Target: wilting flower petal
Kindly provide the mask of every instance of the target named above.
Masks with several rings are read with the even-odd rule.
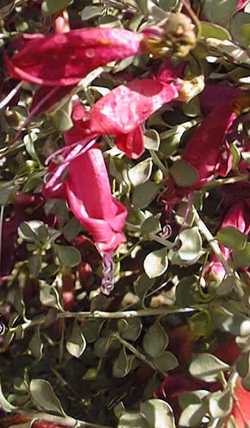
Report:
[[[112,196],[107,172],[102,153],[99,149],[90,149],[90,150],[70,163],[68,170],[68,175],[65,184],[66,193],[69,207],[75,216],[92,236],[94,240],[102,251],[110,252],[115,250],[119,244],[125,241],[123,230],[127,213],[126,208]]]
[[[139,127],[146,120],[157,110],[165,104],[175,99],[178,95],[178,91],[173,83],[163,84],[158,81],[151,79],[144,79],[140,80],[136,79],[126,85],[120,85],[98,101],[91,110],[90,122],[91,130],[102,135],[109,134],[117,137],[116,141],[119,147],[126,153],[128,157],[136,158],[142,154],[143,150],[142,133]]]
[[[222,176],[226,176],[231,167],[232,159],[230,153],[229,145],[225,141],[225,135],[230,128],[237,116],[233,109],[232,104],[227,105],[223,105],[215,109],[204,119],[202,123],[192,136],[186,147],[182,158],[195,169],[198,175],[198,181],[191,187],[196,188],[200,188],[205,184],[218,175]]]
[[[200,96],[200,100],[201,108],[204,114],[208,114],[215,108],[226,104],[231,102],[235,98],[242,94],[242,90],[229,85],[224,83],[220,84],[207,83],[204,90]]]
[[[122,29],[102,28],[83,28],[85,29],[72,30],[66,33],[61,33],[50,35],[44,35],[38,34],[27,40],[23,41],[24,47],[10,59],[6,56],[6,63],[11,77],[40,85],[53,86],[62,86],[75,85],[87,74],[92,70],[111,61],[118,60],[140,53],[144,36],[141,34]]]

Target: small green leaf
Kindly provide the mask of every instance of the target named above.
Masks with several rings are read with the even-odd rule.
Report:
[[[135,357],[132,355],[128,357],[126,353],[126,349],[123,347],[120,352],[118,356],[115,360],[113,366],[113,376],[118,378],[122,378],[126,376],[128,374],[132,367],[133,362]]]
[[[144,416],[150,428],[175,428],[175,424],[173,412],[169,404],[162,400],[158,399],[151,399],[144,402],[140,405],[141,412]]]
[[[202,253],[202,239],[200,235],[199,230],[196,226],[192,228],[186,229],[181,232],[178,237],[181,242],[181,246],[177,253],[182,263],[193,264],[200,257]]]
[[[250,44],[250,14],[248,13],[243,13],[241,12],[234,15],[231,21],[231,25],[230,29],[234,39],[236,39],[242,46],[247,48]]]
[[[43,354],[43,348],[44,348],[43,344],[41,340],[40,334],[40,330],[41,329],[37,328],[31,339],[29,343],[29,348],[34,358],[35,358],[38,360],[40,360]]]
[[[158,132],[153,129],[149,129],[151,130],[147,130],[144,135],[144,147],[149,150],[157,151],[159,149],[160,145],[160,137],[158,133]]]
[[[161,231],[161,224],[158,217],[156,216],[151,216],[147,218],[146,218],[144,222],[142,223],[141,228],[141,232],[145,239],[150,239],[150,234],[156,234]]]
[[[132,318],[130,319],[123,319],[118,322],[118,331],[121,337],[122,337],[127,340],[135,341],[140,335],[142,328],[142,324],[140,319],[138,318]]]
[[[136,208],[140,208],[142,209],[147,207],[153,200],[156,196],[159,190],[159,185],[149,180],[146,183],[136,186],[133,192],[132,197],[132,201],[134,205]]]
[[[103,10],[102,7],[96,6],[86,6],[81,12],[80,14],[81,18],[82,21],[86,21],[97,17],[101,15]]]
[[[203,12],[207,19],[212,22],[227,27],[229,23],[230,19],[234,13],[236,9],[237,4],[237,0],[205,0],[203,3]]]
[[[153,163],[151,158],[148,158],[136,164],[133,168],[129,169],[128,174],[129,179],[133,186],[137,186],[144,183],[148,181],[151,175],[152,171]]]
[[[204,417],[207,412],[207,407],[204,403],[200,403],[198,404],[192,404],[185,408],[181,414],[179,421],[179,427],[196,427],[201,425],[202,418]]]
[[[73,267],[79,265],[81,261],[81,254],[79,250],[78,249],[71,246],[67,246],[54,244],[54,248],[61,264],[64,266]]]
[[[250,263],[250,243],[247,243],[244,249],[236,251],[233,251],[233,261],[235,268],[244,267],[249,267]]]
[[[222,244],[227,247],[237,251],[243,250],[246,246],[247,242],[247,236],[246,236],[237,229],[235,227],[229,226],[227,227],[221,228],[217,234],[216,237],[220,242]]]
[[[48,235],[48,231],[46,225],[41,221],[35,220],[34,220],[27,222],[23,222],[20,226],[18,230],[19,236],[23,239],[32,242],[38,243],[42,243],[47,239]]]
[[[191,375],[207,382],[215,382],[218,378],[218,374],[222,371],[227,371],[230,367],[226,364],[213,355],[208,353],[200,353],[195,356],[190,365],[189,370]]]
[[[66,348],[70,355],[75,356],[73,357],[78,358],[82,355],[86,348],[86,341],[83,333],[77,321],[75,321],[73,326],[71,334],[66,343]]]
[[[55,308],[57,309],[61,309],[62,311],[62,308],[60,304],[60,300],[58,292],[55,287],[52,286],[44,283],[43,282],[40,286],[40,300],[42,305]]]
[[[39,410],[50,412],[61,416],[65,416],[65,413],[63,409],[59,400],[55,394],[52,387],[48,381],[41,379],[33,379],[30,384],[30,389],[31,397],[33,402]]]
[[[16,407],[9,403],[7,399],[5,397],[3,393],[1,383],[0,386],[0,406],[4,411],[8,413],[10,412],[14,412],[16,409]]]
[[[168,266],[168,250],[167,248],[163,248],[159,250],[157,250],[152,252],[147,255],[144,261],[144,269],[149,278],[155,278],[160,276],[167,270]]]
[[[150,428],[145,418],[140,413],[136,412],[124,412],[126,413],[122,413],[121,418],[120,416],[118,424],[117,428]]]
[[[250,333],[250,322],[249,318],[239,313],[234,313],[228,310],[222,306],[213,308],[212,315],[214,323],[221,331],[227,332],[232,334],[235,336],[248,336]]]
[[[199,178],[197,172],[193,167],[183,160],[177,160],[172,166],[170,169],[170,172],[176,184],[180,187],[188,187],[193,185],[198,179]]]
[[[144,336],[143,341],[143,348],[146,353],[153,358],[159,357],[164,351],[168,344],[168,337],[165,331],[159,322],[155,322],[148,330]]]
[[[232,394],[230,390],[226,388],[226,390],[213,393],[210,397],[209,400],[209,409],[210,413],[213,418],[222,418],[230,414],[231,410],[232,410],[233,400]]]
[[[208,38],[214,38],[222,40],[230,40],[231,38],[231,36],[229,32],[224,28],[220,26],[213,23],[203,21],[199,24],[201,24],[201,37]]]
[[[161,371],[166,372],[167,372],[176,368],[179,364],[177,359],[175,356],[175,355],[170,352],[166,351],[165,350],[162,354],[154,359],[154,363]]]
[[[71,0],[44,0],[42,4],[42,10],[44,14],[48,15],[52,15],[68,7],[71,2]]]

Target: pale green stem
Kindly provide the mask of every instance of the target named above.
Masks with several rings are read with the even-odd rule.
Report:
[[[48,422],[52,422],[52,423],[61,425],[73,428],[113,428],[110,426],[102,425],[83,421],[75,419],[69,416],[62,417],[58,416],[56,416],[41,412],[30,412],[26,411],[24,412],[20,412],[20,415],[26,416],[31,418],[30,419],[34,422],[36,420],[42,420]]]
[[[164,176],[167,176],[168,174],[168,169],[166,167],[159,158],[155,152],[156,151],[150,150],[149,151],[151,156],[154,163],[159,167],[162,172],[163,172]]]
[[[22,324],[15,327],[8,329],[13,332],[18,328],[22,328],[23,330],[34,327],[43,325],[43,324],[47,326],[55,322],[60,319],[76,319],[80,320],[89,319],[102,319],[106,320],[111,319],[125,319],[138,317],[159,316],[165,316],[171,314],[182,313],[182,314],[196,311],[196,309],[190,308],[175,309],[157,308],[150,308],[146,309],[134,310],[128,311],[106,312],[102,311],[84,312],[61,312],[57,314],[57,316],[49,321],[45,316],[38,319],[28,321]]]

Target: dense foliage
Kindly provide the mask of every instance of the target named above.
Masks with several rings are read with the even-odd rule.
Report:
[[[172,428],[177,427],[244,428],[250,426],[250,198],[249,168],[250,128],[250,2],[242,0],[5,0],[0,2],[1,37],[0,146],[0,427],[35,428],[77,427],[96,428]]]

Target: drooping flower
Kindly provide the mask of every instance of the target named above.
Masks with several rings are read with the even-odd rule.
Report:
[[[178,97],[178,91],[176,87],[173,83],[168,83],[164,84],[159,81],[152,79],[136,79],[125,85],[120,85],[98,101],[91,110],[90,123],[91,130],[102,135],[110,135],[115,136],[115,144],[131,158],[138,158],[144,152],[143,135],[141,125],[156,111],[165,104],[170,102]]]
[[[237,116],[231,104],[226,104],[214,109],[203,121],[199,127],[195,131],[186,146],[183,154],[182,159],[195,169],[198,177],[196,182],[192,186],[194,189],[198,189],[217,176],[226,176],[232,165],[232,159],[229,146],[225,139],[226,134],[232,125]]]
[[[68,204],[70,209],[76,217],[91,235],[101,251],[106,252],[111,252],[117,249],[120,244],[125,241],[123,230],[127,213],[126,208],[112,196],[108,175],[101,150],[94,148],[87,151],[84,155],[80,156],[72,161],[69,166],[67,179],[65,181],[65,188]]]
[[[104,28],[85,28],[49,35],[36,34],[23,40],[23,45],[20,51],[16,53],[10,58],[6,57],[6,62],[10,76],[16,79],[47,86],[66,86],[75,85],[92,70],[115,60],[118,60],[141,53],[144,38],[143,34],[141,34],[122,29]]]

